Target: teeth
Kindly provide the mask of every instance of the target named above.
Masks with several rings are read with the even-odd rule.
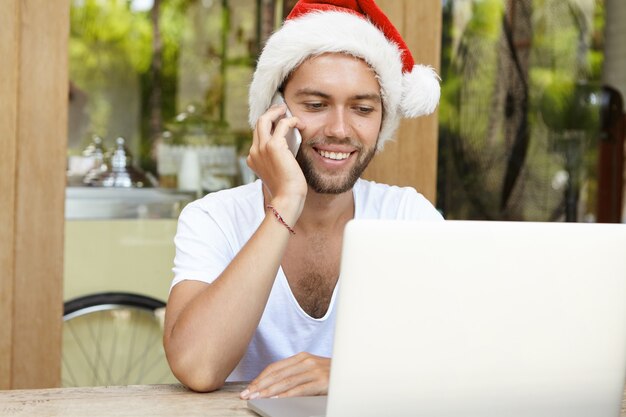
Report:
[[[321,150],[317,152],[319,152],[321,156],[331,159],[336,160],[343,160],[348,158],[350,154],[349,153],[335,152],[330,152]]]

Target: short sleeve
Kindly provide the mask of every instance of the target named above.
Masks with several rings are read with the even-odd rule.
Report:
[[[207,211],[197,204],[191,203],[181,212],[174,241],[176,249],[173,268],[174,276],[172,287],[184,280],[194,280],[211,283],[219,276],[230,262],[234,256],[231,246],[223,231]]]
[[[399,206],[399,218],[407,220],[432,221],[439,221],[443,220],[443,217],[439,211],[421,194],[411,187],[406,187],[402,189],[404,191],[401,204]]]
[[[355,185],[354,191],[355,199],[355,218],[364,219],[382,219],[399,220],[422,221],[439,221],[444,220],[442,216],[430,202],[421,194],[411,187],[402,187],[377,183],[365,180],[359,180]]]

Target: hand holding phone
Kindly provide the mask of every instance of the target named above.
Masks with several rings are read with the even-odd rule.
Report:
[[[302,141],[301,134],[297,128],[291,128],[285,136],[289,150],[291,151],[294,156],[296,156],[298,152],[300,145]],[[279,104],[285,104],[284,98],[280,92],[277,92],[274,96],[272,100],[272,105]],[[293,117],[288,107],[286,113],[286,117]]]

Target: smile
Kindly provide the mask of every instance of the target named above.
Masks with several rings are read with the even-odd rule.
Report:
[[[336,152],[330,152],[322,150],[317,150],[318,153],[325,158],[331,159],[334,160],[343,160],[347,159],[350,155],[350,153]]]

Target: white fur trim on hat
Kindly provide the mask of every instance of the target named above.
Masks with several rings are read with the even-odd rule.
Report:
[[[439,97],[439,86],[436,75],[430,67],[415,66],[412,72],[403,76],[401,52],[395,43],[389,41],[382,32],[367,20],[353,14],[339,11],[325,11],[323,12],[311,12],[297,18],[287,20],[282,27],[269,38],[259,59],[250,88],[249,97],[249,124],[254,129],[258,118],[269,108],[273,96],[290,73],[309,57],[326,53],[346,53],[364,60],[377,74],[380,85],[384,111],[384,117],[379,136],[378,149],[382,149],[384,143],[392,137],[398,126],[401,116],[414,117],[432,112],[436,107]]]
[[[436,108],[440,98],[440,86],[439,82],[440,78],[433,68],[429,66],[415,65],[410,73],[403,74],[403,88],[400,106],[405,117],[412,118],[433,113]]]

